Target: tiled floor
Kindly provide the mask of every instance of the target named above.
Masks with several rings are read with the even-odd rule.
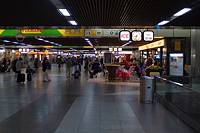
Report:
[[[88,73],[83,71],[80,78],[78,79],[71,78],[67,80],[64,66],[61,71],[57,71],[57,66],[53,65],[52,70],[49,70],[48,72],[52,80],[50,83],[43,83],[41,69],[34,75],[32,81],[27,81],[24,83],[17,83],[15,74],[13,72],[7,73],[0,73],[0,133],[54,133],[52,132],[61,133],[145,133],[143,132],[150,133],[194,133],[196,132],[184,123],[168,110],[160,104],[155,101],[153,104],[144,104],[139,102],[139,83],[104,83],[100,74],[97,79],[88,79]]]

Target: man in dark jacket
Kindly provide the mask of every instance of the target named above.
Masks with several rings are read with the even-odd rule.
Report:
[[[92,65],[92,70],[94,70],[94,74],[96,78],[99,71],[99,67],[100,63],[99,64],[98,59],[94,59],[94,61]]]
[[[79,66],[79,71],[81,71],[81,61],[80,56],[78,56],[76,62],[77,66]]]
[[[46,82],[51,81],[48,75],[47,70],[48,62],[47,61],[49,60],[45,59],[44,60],[42,64],[43,68],[43,82]],[[46,81],[46,79],[47,79],[47,80]]]

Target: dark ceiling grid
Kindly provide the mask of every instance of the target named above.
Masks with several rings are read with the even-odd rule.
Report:
[[[124,9],[122,11],[121,15],[123,15],[123,17],[119,19],[123,20],[121,21],[125,23],[122,23],[122,25],[125,25],[130,26],[131,25],[130,22],[130,14],[125,14],[129,12],[132,5],[130,2],[131,1],[127,1],[125,4]],[[132,2],[133,2],[133,1],[132,0]]]

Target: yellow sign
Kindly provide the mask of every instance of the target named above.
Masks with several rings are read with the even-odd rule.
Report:
[[[55,46],[42,46],[45,48],[53,48]]]
[[[93,48],[93,46],[83,46],[83,48]]]
[[[175,41],[175,51],[180,51],[181,49],[181,42],[179,41]]]
[[[84,29],[58,29],[59,32],[64,36],[84,36]]]
[[[22,29],[21,32],[24,34],[36,34],[44,32],[44,29]],[[19,28],[17,32],[20,32],[20,29]]]
[[[185,71],[188,71],[188,65],[185,65]]]
[[[0,35],[4,30],[6,29],[0,29]]]
[[[164,39],[151,43],[147,44],[139,47],[139,50],[144,50],[148,49],[157,48],[163,46],[164,46],[165,42]]]
[[[49,51],[47,50],[45,50],[45,54],[48,55]]]
[[[94,36],[96,36],[96,31],[92,31],[91,35],[92,34]]]

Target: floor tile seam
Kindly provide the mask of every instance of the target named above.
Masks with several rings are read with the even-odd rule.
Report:
[[[84,110],[82,114],[81,119],[79,123],[79,125],[77,131],[78,132],[80,128],[82,120],[83,120],[83,116],[84,116],[87,105],[87,104],[85,104]],[[87,103],[88,103],[89,98],[88,98],[86,103]]]
[[[122,131],[122,125],[119,119],[119,114],[117,108],[115,100],[114,103],[117,114],[120,125]]]

